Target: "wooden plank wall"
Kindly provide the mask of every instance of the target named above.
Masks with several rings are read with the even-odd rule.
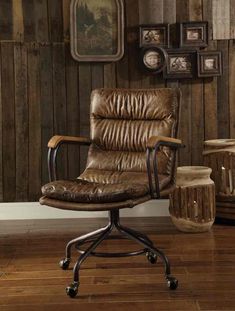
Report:
[[[201,154],[204,139],[235,137],[235,110],[234,106],[235,94],[235,44],[233,40],[210,41],[208,49],[219,49],[223,51],[224,72],[222,77],[190,80],[164,81],[161,76],[150,76],[140,71],[138,62],[137,31],[139,24],[150,20],[156,23],[168,22],[172,23],[191,20],[208,20],[210,24],[210,39],[212,39],[212,0],[125,0],[126,37],[124,58],[116,63],[76,63],[70,55],[69,44],[69,0],[0,0],[0,194],[0,201],[31,201],[38,200],[40,193],[40,185],[47,182],[47,170],[46,163],[48,139],[54,134],[81,135],[89,136],[89,100],[91,90],[98,87],[148,87],[180,86],[183,96],[180,135],[187,147],[180,154],[180,165],[195,165],[203,163]],[[78,175],[85,165],[86,157],[86,150],[70,147],[62,152],[60,162],[60,176],[72,178]],[[231,33],[234,33],[234,14],[231,13]],[[230,13],[235,9],[235,0],[230,0]],[[174,34],[171,38],[176,42]]]

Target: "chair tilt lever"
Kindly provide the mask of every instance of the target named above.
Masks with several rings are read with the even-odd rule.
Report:
[[[147,258],[150,263],[155,264],[157,261],[158,257],[163,261],[165,269],[165,275],[167,282],[168,287],[171,289],[176,289],[178,285],[178,280],[171,275],[170,268],[170,264],[167,258],[164,253],[155,247],[150,239],[145,235],[135,230],[125,227],[120,224],[119,210],[117,209],[109,212],[109,221],[108,225],[104,227],[84,235],[72,240],[67,244],[66,249],[66,257],[60,261],[60,267],[65,270],[68,269],[70,263],[71,257],[71,248],[74,244],[78,250],[81,254],[75,264],[73,269],[74,279],[72,284],[66,288],[66,292],[68,296],[72,297],[76,296],[78,292],[79,282],[79,273],[81,265],[88,256],[107,257],[117,257],[132,256],[139,255],[145,253]],[[112,253],[100,252],[95,252],[95,249],[100,245],[103,240],[108,239],[114,239],[117,238],[127,238],[131,240],[135,241],[143,247],[142,249],[136,251],[123,253],[117,252]],[[110,235],[115,227],[121,235],[121,237]],[[84,251],[79,247],[89,242],[89,246]]]

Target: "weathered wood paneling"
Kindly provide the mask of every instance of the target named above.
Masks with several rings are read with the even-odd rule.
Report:
[[[3,178],[3,192],[5,201],[15,201],[16,195],[16,191],[15,187],[16,183],[16,167],[15,130],[15,113],[14,92],[15,88],[14,81],[14,45],[10,42],[5,43],[1,43],[1,86],[2,108],[2,143]]]
[[[0,201],[16,201],[37,200],[40,195],[40,185],[48,181],[46,164],[47,158],[47,141],[54,134],[76,135],[89,136],[89,107],[91,90],[98,87],[148,88],[163,87],[180,87],[182,92],[182,116],[180,126],[180,135],[187,147],[180,151],[180,165],[201,164],[201,155],[203,140],[220,137],[235,137],[235,117],[234,102],[235,96],[234,83],[235,75],[234,44],[233,40],[212,41],[213,23],[227,14],[229,4],[229,28],[214,29],[214,35],[219,32],[233,37],[235,26],[234,12],[235,4],[234,0],[226,0],[221,12],[214,8],[217,13],[213,16],[213,3],[218,4],[217,0],[124,0],[126,25],[125,52],[123,59],[115,63],[78,63],[71,58],[69,47],[69,0],[0,0],[0,143]],[[142,71],[139,65],[138,26],[142,23],[158,23],[167,22],[171,24],[191,20],[207,20],[209,24],[209,43],[208,50],[217,49],[223,50],[224,72],[222,77],[190,80],[172,80],[164,81],[161,75],[154,76]],[[60,169],[60,176],[75,178],[85,165],[87,148],[72,147],[64,148],[59,161]],[[173,44],[177,43],[175,26],[171,25],[171,37]]]
[[[16,200],[23,201],[27,201],[28,197],[28,182],[29,152],[29,140],[28,135],[29,129],[28,106],[27,69],[27,46],[20,44],[16,44],[14,47],[14,61],[15,83],[15,119],[16,141]]]
[[[212,10],[213,30],[213,39],[216,40],[230,39],[230,0],[222,0],[224,1],[218,0],[212,0]]]

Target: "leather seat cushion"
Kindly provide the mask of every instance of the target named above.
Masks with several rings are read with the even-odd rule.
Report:
[[[106,184],[99,183],[86,181],[81,179],[74,180],[58,180],[47,184],[42,187],[42,191],[43,195],[47,197],[65,201],[83,203],[99,203],[118,202],[137,198],[142,197],[148,194],[149,192],[148,186],[143,184],[126,183]]]

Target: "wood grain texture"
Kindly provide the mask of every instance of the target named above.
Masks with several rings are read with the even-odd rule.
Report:
[[[41,183],[44,184],[48,182],[47,157],[47,144],[49,140],[52,136],[54,132],[53,128],[54,124],[54,120],[53,115],[54,115],[53,100],[53,70],[52,49],[52,45],[50,44],[48,45],[40,46],[40,98],[41,120],[41,164]]]
[[[16,192],[15,193],[16,177],[15,146],[15,114],[14,91],[14,47],[11,42],[1,43],[1,85],[2,107],[2,143],[3,171],[3,181],[4,201],[8,202],[9,201],[11,202],[15,200]]]
[[[13,34],[12,36],[15,41],[23,41],[24,39],[24,28],[23,17],[23,13],[22,0],[12,0],[13,21]]]
[[[230,123],[229,116],[229,84],[228,86],[229,80],[229,64],[228,55],[229,57],[228,50],[228,41],[226,40],[220,40],[217,44],[218,50],[222,50],[223,71],[223,75],[217,79],[218,83],[217,87],[218,97],[217,106],[218,104],[217,110],[218,108],[218,122],[219,126],[218,131],[218,138],[225,138],[230,137],[230,133],[229,132],[230,128],[229,121]]]
[[[54,133],[59,134],[57,135],[62,135],[67,132],[67,115],[66,106],[67,106],[66,99],[66,92],[65,69],[65,47],[63,43],[54,43],[53,46],[53,100],[54,122]],[[67,174],[67,147],[63,147],[60,152],[61,153],[57,163],[60,168],[58,178],[66,178]]]
[[[28,172],[29,176],[28,183],[28,195],[30,201],[36,200],[40,197],[41,179],[41,120],[40,97],[40,70],[39,49],[38,44],[29,44],[28,53],[28,104],[29,130],[28,138],[29,142],[29,166]]]
[[[235,39],[235,2],[234,0],[230,0],[230,39]]]
[[[138,1],[139,5],[140,19],[140,24],[153,24],[162,23],[163,19],[163,4],[164,0],[146,0],[144,1],[140,0]],[[131,0],[127,0],[127,2],[129,1]],[[148,9],[151,8],[150,10]]]
[[[203,10],[202,4],[202,0],[189,0],[189,14],[190,20],[195,21],[201,21],[202,19],[202,8]]]
[[[90,96],[92,88],[91,73],[91,65],[88,63],[80,63],[79,66],[79,80],[78,78],[79,84],[79,104],[80,110],[81,112],[79,117],[80,119],[79,123],[80,129],[80,136],[89,137],[90,137],[89,116],[90,118]],[[87,154],[88,148],[86,147],[80,147],[80,171],[82,172],[85,168],[87,158]]]
[[[11,40],[12,38],[13,31],[12,22],[13,17],[12,14],[12,1],[6,0],[1,0],[0,3],[0,40]]]
[[[49,1],[48,2],[48,8],[49,26],[49,30],[50,38],[51,42],[61,42],[63,37],[63,14],[62,16],[63,9],[62,4],[63,4],[62,0],[51,0]]]
[[[0,154],[0,200],[2,203],[3,199],[3,151],[2,153],[3,147],[3,117],[2,113],[3,109],[2,104],[2,95],[0,91],[0,151],[1,151]],[[2,89],[1,83],[1,71],[2,73],[1,66],[1,59],[0,61],[0,90]],[[0,52],[1,50],[1,44],[0,46]]]
[[[22,0],[23,19],[24,27],[24,41],[28,42],[32,41],[36,41],[35,38],[36,31],[35,16],[35,7],[34,0]]]
[[[81,219],[17,222],[0,222],[0,261],[1,273],[0,282],[1,294],[0,305],[1,311],[34,311],[91,310],[112,310],[165,311],[174,310],[178,311],[201,310],[207,311],[216,310],[234,310],[234,284],[235,270],[234,266],[235,252],[233,233],[234,227],[215,224],[210,232],[195,234],[184,234],[176,230],[169,218],[159,218],[143,218],[123,219],[121,223],[147,234],[153,240],[155,245],[166,252],[171,263],[173,273],[179,280],[179,286],[176,292],[171,292],[167,289],[163,275],[163,264],[159,261],[155,266],[148,263],[144,255],[130,258],[99,258],[91,257],[84,262],[81,269],[81,282],[79,290],[79,296],[75,299],[69,299],[65,293],[65,287],[72,281],[72,270],[63,271],[58,267],[58,262],[64,255],[64,249],[67,242],[74,237],[85,233],[105,224],[105,219]],[[111,251],[136,249],[135,242],[119,241],[107,241],[100,246],[101,251]],[[73,254],[73,264],[77,255]]]
[[[36,41],[41,42],[48,42],[49,38],[48,34],[49,34],[48,15],[48,1],[46,0],[34,0],[35,8],[35,22],[34,20],[35,26],[35,35]]]
[[[70,48],[68,43],[65,47],[66,71],[66,99],[67,109],[66,107],[67,115],[67,135],[74,136],[79,136],[80,131],[79,124],[80,119],[79,94],[78,69],[78,63],[71,58],[70,53]],[[80,168],[80,155],[78,146],[68,146],[68,177],[72,179],[72,178],[76,178],[79,174]]]
[[[226,0],[220,1],[222,0],[212,0],[212,6],[213,26],[213,39],[216,40],[230,39],[230,0]]]
[[[229,45],[229,107],[230,127],[230,135],[231,137],[235,137],[235,104],[234,106],[235,100],[235,90],[234,86],[235,76],[235,45],[234,40],[230,40]]]
[[[27,73],[27,46],[20,44],[14,45],[14,53],[15,93],[15,120],[16,142],[16,201],[27,201],[28,197],[28,182],[29,152],[29,135],[28,137],[29,129],[28,104]]]

